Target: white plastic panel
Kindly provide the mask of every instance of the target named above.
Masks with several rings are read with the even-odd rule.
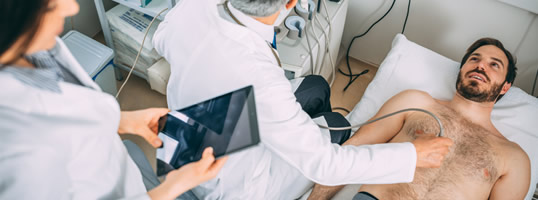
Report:
[[[476,40],[482,37],[493,37],[502,41],[509,50],[514,51],[522,40],[534,15],[526,11],[495,0],[453,0],[449,1],[441,0],[414,0],[411,4],[411,8],[405,34],[409,39],[452,59],[460,60],[468,46]],[[356,40],[350,54],[354,58],[379,65],[389,50],[391,42],[396,33],[401,32],[405,17],[408,1],[396,1],[393,10],[364,37]],[[350,2],[344,35],[343,44],[347,47],[352,37],[363,32],[388,9],[392,1],[388,0],[381,3],[377,0],[355,0]],[[538,52],[538,46],[534,46],[533,52]],[[533,38],[538,37],[534,34]]]
[[[293,40],[284,36],[287,32],[287,30],[282,24],[281,27],[284,31],[276,37],[279,39],[277,44],[279,55],[285,67],[284,68],[295,72],[296,77],[307,75],[311,73],[310,56],[308,49],[308,45],[305,37],[298,40]],[[320,64],[322,60],[321,56],[322,52],[318,58],[318,53],[321,44],[321,50],[325,50],[325,37],[322,31],[322,26],[327,34],[329,31],[329,25],[325,19],[327,15],[322,6],[321,12],[318,17],[321,26],[319,26],[318,22],[308,22],[308,26],[311,26],[310,23],[315,23],[314,27],[315,31],[312,31],[311,27],[307,27],[312,50],[313,60],[316,65],[314,70],[318,75],[318,72],[327,79],[331,76],[332,70],[330,60],[327,54],[323,64]],[[333,58],[333,63],[335,66],[338,53],[349,0],[342,0],[338,3],[324,0],[327,6],[327,8],[332,27],[329,51],[330,51]],[[313,38],[314,32],[316,33],[316,37],[320,44]]]

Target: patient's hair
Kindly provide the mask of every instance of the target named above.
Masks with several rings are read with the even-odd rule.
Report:
[[[287,0],[230,0],[230,2],[232,6],[245,14],[256,17],[266,17],[276,13],[278,11],[289,1]]]
[[[473,52],[482,46],[487,45],[493,45],[502,50],[508,59],[508,70],[505,78],[505,82],[513,84],[514,80],[515,80],[517,68],[516,65],[516,60],[514,56],[506,49],[505,49],[503,45],[499,40],[492,38],[481,38],[475,42],[468,48],[466,53],[463,58],[460,65],[460,69],[462,67]]]
[[[23,56],[23,55],[27,50],[32,42],[36,33],[39,28],[44,15],[48,10],[49,0],[0,0],[0,27],[2,27],[2,31],[0,31],[0,55],[2,55],[16,43],[20,38],[22,42],[20,47],[16,51],[16,57],[5,63],[0,63],[0,68],[5,65],[10,65],[16,60]]]

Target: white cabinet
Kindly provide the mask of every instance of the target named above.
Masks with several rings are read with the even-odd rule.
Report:
[[[157,18],[162,20],[168,11],[176,4],[176,0],[152,0],[147,6],[143,7],[140,6],[140,0],[111,0],[113,1],[148,15],[154,17],[159,13],[167,8],[169,9],[165,11]],[[101,25],[105,40],[107,46],[113,49],[115,49],[112,37],[110,26],[106,16],[106,11],[103,4],[103,0],[94,0]],[[130,69],[130,67],[120,63],[114,63],[118,67],[128,70]],[[141,77],[147,79],[146,75],[136,71],[132,73]],[[116,71],[116,78],[121,81],[122,78],[120,72]],[[145,42],[151,42],[151,38],[147,38]]]
[[[291,39],[285,36],[288,31],[283,22],[278,28],[282,30],[277,35],[277,49],[284,69],[294,72],[294,77],[300,77],[311,74],[312,70],[313,72],[322,76],[328,80],[335,75],[332,66],[337,67],[337,59],[340,47],[348,6],[348,0],[342,0],[338,2],[334,2],[327,0],[314,0],[316,7],[319,1],[323,1],[326,7],[322,5],[319,13],[314,11],[318,19],[310,20],[307,24],[308,37],[311,44],[309,49],[305,36],[296,40]],[[326,46],[326,39],[323,30],[330,36],[328,45],[330,54],[332,61],[327,54],[324,58]],[[311,60],[309,51],[312,51],[312,58]],[[290,15],[296,15],[293,11]],[[315,66],[313,70],[311,66]],[[313,64],[310,63],[312,59]]]

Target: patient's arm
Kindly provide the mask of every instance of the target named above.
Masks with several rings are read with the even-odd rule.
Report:
[[[505,165],[508,169],[496,182],[493,187],[490,194],[490,200],[518,199],[524,199],[528,192],[530,183],[530,162],[528,157],[525,152],[518,147],[518,151],[515,153],[511,153],[505,161]]]
[[[342,145],[359,145],[385,143],[389,141],[399,133],[409,113],[405,112],[384,119],[371,124],[363,126],[347,141]],[[452,141],[447,138],[440,138],[433,136],[422,136],[413,141],[417,152],[417,167],[440,167],[442,161],[444,157],[448,152],[448,148],[452,145]],[[374,119],[393,112],[407,108],[420,108],[427,109],[436,102],[430,95],[424,92],[415,90],[406,90],[394,96],[390,99],[381,107],[379,111],[372,119]],[[328,199],[335,195],[344,186],[324,186],[316,184],[309,199]]]
[[[372,144],[385,143],[389,141],[399,132],[403,125],[405,118],[408,113],[401,113],[367,125],[363,126],[350,138],[342,145],[355,145],[355,146],[367,144]],[[374,119],[384,115],[401,109],[408,108],[403,106],[413,101],[412,96],[414,96],[415,91],[404,91],[394,96],[390,99],[381,107],[379,111],[372,119]],[[311,194],[308,199],[310,200],[315,199],[331,199],[333,196],[345,186],[325,186],[316,184],[313,189]]]

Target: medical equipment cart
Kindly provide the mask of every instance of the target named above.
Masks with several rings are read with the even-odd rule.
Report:
[[[140,0],[111,0],[117,3],[133,9],[148,15],[154,17],[165,8],[169,8],[158,17],[159,20],[163,20],[167,12],[176,4],[176,0],[152,0],[149,4],[144,7],[140,7]],[[94,0],[101,25],[105,40],[107,46],[111,48],[111,49],[115,49],[112,37],[111,30],[106,14],[105,8],[104,7],[103,0]],[[141,73],[134,70],[132,73],[147,80],[149,79],[146,75]],[[130,70],[130,67],[120,63],[115,63],[116,66],[126,70]],[[122,78],[121,73],[116,70],[116,79],[121,80]],[[151,42],[151,38],[147,38],[145,42]]]

